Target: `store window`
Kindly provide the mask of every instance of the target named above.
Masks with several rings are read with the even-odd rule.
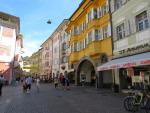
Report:
[[[149,26],[148,17],[147,16],[147,12],[145,11],[140,14],[136,16],[136,21],[137,31],[141,31],[147,29]]]
[[[117,33],[116,32],[117,36],[118,41],[119,40],[125,37],[125,30],[124,23],[120,24],[120,25],[116,27],[116,31]]]

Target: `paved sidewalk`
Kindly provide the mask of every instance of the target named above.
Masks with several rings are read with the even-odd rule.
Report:
[[[55,89],[53,85],[51,84],[42,84],[40,87],[40,92],[38,93],[34,84],[32,87],[32,90],[30,94],[27,94],[22,92],[22,88],[21,86],[13,87],[5,87],[4,90],[4,94],[1,98],[0,96],[0,113],[127,113],[124,109],[122,104],[123,100],[123,96],[119,94],[112,93],[111,91],[107,90],[101,90],[97,91],[91,88],[89,88],[77,87],[73,86],[70,91],[63,90],[62,88]]]

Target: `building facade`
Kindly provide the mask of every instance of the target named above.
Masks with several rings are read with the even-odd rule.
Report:
[[[52,57],[53,59],[52,52],[53,47],[52,49],[53,43],[52,45],[52,40],[50,37],[41,45],[42,49],[42,75],[44,75],[46,77],[50,77],[52,72]]]
[[[24,57],[23,58],[23,75],[26,76],[30,75],[31,67],[30,63],[29,58],[28,56]]]
[[[60,73],[64,74],[65,72],[69,72],[68,63],[68,56],[69,44],[69,40],[68,35],[66,31],[67,26],[69,22],[70,21],[66,19],[59,25],[58,29],[59,27],[60,39],[60,44],[59,42],[60,46],[59,45],[60,49],[60,70],[59,68],[60,72]]]
[[[8,82],[9,83],[10,83],[15,79],[15,75],[14,68],[15,64],[16,44],[18,43],[17,38],[18,34],[19,36],[20,30],[20,22],[19,17],[13,16],[12,15],[1,12],[0,13],[0,70],[2,74],[3,74],[5,78]]]
[[[83,0],[76,11],[73,14],[70,18],[70,21],[68,26],[67,31],[69,35],[70,43],[70,47],[71,51],[69,55],[69,65],[73,68],[74,68],[76,84],[80,84],[81,80],[84,78],[87,84],[95,86],[95,85],[100,86],[100,83],[108,85],[112,83],[112,80],[111,71],[105,72],[100,75],[97,72],[97,66],[105,62],[109,61],[112,57],[112,50],[111,29],[111,25],[110,21],[111,17],[110,16],[109,5],[109,1],[107,0]]]
[[[30,73],[32,76],[36,76],[39,72],[38,67],[38,61],[39,55],[38,57],[38,52],[33,53],[29,58],[30,68]]]
[[[108,70],[112,69],[114,76],[115,84],[119,86],[118,88],[122,89],[126,89],[129,85],[135,85],[135,83],[138,83],[144,80],[146,80],[149,84],[150,66],[150,1],[148,0],[111,0],[112,21],[113,35],[113,60],[103,65],[98,68],[99,71]]]
[[[38,76],[42,75],[43,71],[42,70],[42,52],[43,48],[42,48],[38,50]]]
[[[23,76],[23,59],[22,54],[24,53],[23,48],[23,35],[19,34],[16,39],[15,52],[14,68],[14,72],[15,78],[19,78]]]
[[[58,76],[58,75],[60,71],[59,68],[60,70],[60,34],[57,29],[56,29],[51,36],[52,40],[53,40],[52,47],[53,47],[52,50],[52,59],[53,57],[52,64],[52,76],[53,78],[57,76]]]

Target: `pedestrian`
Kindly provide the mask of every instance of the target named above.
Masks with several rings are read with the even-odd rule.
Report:
[[[63,89],[65,89],[66,81],[65,77],[63,75],[62,78],[62,83]]]
[[[58,86],[58,77],[55,77],[54,80],[54,84],[56,89]]]
[[[4,78],[2,74],[0,76],[0,96],[2,96],[2,89],[4,82]]]
[[[82,82],[82,86],[85,86],[85,77],[82,77],[81,84]]]
[[[32,80],[32,76],[31,78],[30,76],[26,78],[27,89],[27,93],[29,93],[31,89]]]
[[[70,90],[70,81],[68,77],[65,79],[66,85],[66,90]]]
[[[24,78],[23,80],[22,78],[22,84],[23,82],[22,88],[23,86],[23,91],[24,93],[27,92],[27,87],[26,78]]]
[[[40,79],[41,78],[37,77],[36,82],[37,92],[39,92],[40,83]]]

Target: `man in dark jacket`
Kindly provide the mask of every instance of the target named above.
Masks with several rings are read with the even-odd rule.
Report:
[[[2,89],[4,81],[4,78],[2,74],[0,76],[0,97],[2,94]]]

